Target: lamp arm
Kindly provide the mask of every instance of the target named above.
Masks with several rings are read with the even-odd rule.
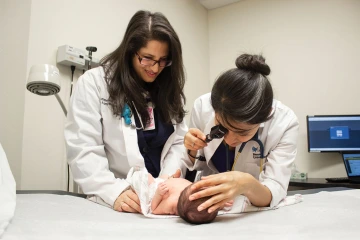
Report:
[[[57,93],[56,92],[55,96],[61,107],[65,115],[66,117],[67,115],[67,111],[63,102]]]

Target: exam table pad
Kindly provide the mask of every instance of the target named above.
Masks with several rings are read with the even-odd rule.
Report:
[[[181,218],[151,219],[139,214],[121,213],[82,198],[72,196],[48,194],[18,194],[15,215],[2,237],[3,240],[16,239],[124,239],[146,239],[151,240],[168,239],[217,239],[225,237],[229,239],[344,239],[358,239],[360,232],[359,228],[360,206],[360,189],[330,192],[323,191],[315,194],[303,195],[303,202],[273,210],[236,214],[229,214],[218,216],[213,223],[200,225],[192,225],[185,222]]]

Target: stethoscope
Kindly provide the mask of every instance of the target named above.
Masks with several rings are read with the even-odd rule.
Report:
[[[253,141],[254,141],[257,143],[258,143],[260,150],[260,173],[263,169],[264,161],[265,158],[264,153],[264,146],[262,142],[259,138],[259,129],[254,136],[249,140],[247,142],[243,142],[240,147],[237,154],[236,155],[234,162],[230,170],[229,166],[230,168],[230,163],[228,155],[228,147],[226,147],[226,169],[229,171],[233,171],[237,161],[242,151],[248,142]]]
[[[135,105],[133,101],[132,100],[132,104],[135,110],[140,122],[141,126],[140,128],[136,126],[136,123],[132,122],[131,117],[132,117],[132,113],[131,109],[127,103],[125,103],[121,116],[122,117],[124,118],[125,122],[125,124],[130,126],[132,128],[138,130],[143,130],[144,128],[144,126],[140,116]]]

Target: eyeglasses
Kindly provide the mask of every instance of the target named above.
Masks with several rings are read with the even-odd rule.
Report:
[[[159,65],[159,67],[163,67],[162,68],[170,66],[172,63],[172,61],[171,60],[163,59],[158,60],[158,61],[144,57],[140,57],[138,53],[134,53],[136,54],[141,65],[146,66],[154,66],[157,62]]]

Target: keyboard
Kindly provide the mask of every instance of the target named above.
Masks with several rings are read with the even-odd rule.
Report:
[[[336,177],[334,178],[326,178],[324,179],[328,182],[337,183],[342,183],[349,182],[349,178],[347,177]]]

